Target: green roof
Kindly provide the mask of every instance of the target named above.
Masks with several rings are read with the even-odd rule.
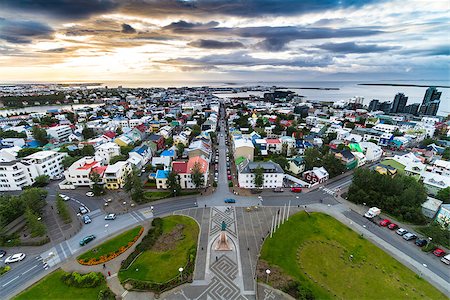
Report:
[[[359,152],[363,153],[363,151],[359,144],[357,143],[351,143],[347,146],[353,151]]]
[[[396,161],[391,159],[388,159],[381,162],[381,164],[385,165],[390,166],[398,170],[399,171],[403,172],[405,167],[404,165]]]
[[[239,157],[235,160],[235,164],[238,165],[244,161],[245,159],[245,158],[241,156]]]

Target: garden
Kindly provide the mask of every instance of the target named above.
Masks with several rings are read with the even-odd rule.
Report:
[[[94,272],[84,274],[80,274],[76,272],[70,273],[58,269],[45,277],[32,286],[22,292],[13,299],[18,300],[33,300],[56,299],[61,299],[106,300],[111,300],[115,299],[115,295],[111,291],[106,285],[106,281],[103,274]]]
[[[160,219],[155,219],[152,223],[152,227],[133,253],[123,262],[122,267],[119,273],[119,278],[126,289],[145,290],[150,290],[158,293],[172,288],[182,283],[192,280],[192,275],[194,268],[199,230],[198,225],[194,220],[188,217],[175,215]],[[180,267],[184,268],[181,275],[179,271]]]
[[[288,221],[277,230],[272,238],[265,239],[257,269],[257,274],[260,281],[266,281],[275,288],[285,291],[295,298],[306,299],[327,299],[332,298],[355,299],[446,299],[445,295],[439,291],[426,281],[367,240],[333,218],[321,213],[306,213],[302,212],[290,217]],[[272,270],[269,276],[264,272],[268,269]]]
[[[138,226],[115,237],[84,253],[77,258],[78,262],[83,265],[95,265],[103,263],[113,259],[123,253],[135,243],[143,233],[144,229],[142,226]]]

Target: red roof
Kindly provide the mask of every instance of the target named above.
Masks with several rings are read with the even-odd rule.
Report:
[[[117,133],[110,131],[108,131],[104,133],[104,135],[111,139],[115,138],[116,134]]]
[[[183,173],[187,173],[188,165],[188,163],[184,161],[176,161],[172,163],[172,167],[173,171],[179,174]]]
[[[98,167],[93,167],[91,170],[90,174],[95,173],[100,174],[98,175],[103,176],[104,173],[107,168],[107,166],[96,166]]]
[[[89,163],[86,163],[82,166],[77,169],[81,170],[86,170],[90,169],[99,163],[100,162],[95,161],[94,162],[87,164]]]
[[[199,156],[197,156],[189,159],[189,160],[187,163],[187,172],[190,174],[195,164],[198,163],[200,167],[200,172],[205,174],[208,168],[208,162],[203,158]]]
[[[266,139],[267,144],[277,144],[281,143],[279,139]]]

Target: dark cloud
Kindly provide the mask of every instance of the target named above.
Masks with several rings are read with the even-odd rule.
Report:
[[[193,47],[209,49],[227,49],[238,48],[242,48],[246,47],[240,42],[236,41],[227,41],[207,40],[201,39],[189,43],[188,45]]]
[[[45,24],[39,22],[27,20],[8,20],[0,17],[0,38],[10,43],[31,43],[35,39],[51,39],[54,32],[52,28]]]
[[[33,14],[41,14],[54,17],[54,18],[64,20],[70,20],[83,19],[95,15],[107,13],[112,11],[118,7],[119,3],[112,0],[1,0],[0,9],[10,9]]]
[[[374,44],[359,44],[352,42],[346,42],[344,43],[327,43],[315,46],[318,48],[329,51],[335,53],[342,53],[346,54],[355,53],[372,53],[385,52],[391,50],[399,49],[401,47],[395,46],[381,46]]]
[[[319,39],[340,38],[359,37],[375,35],[384,32],[378,28],[366,27],[344,28],[339,29],[324,27],[314,28],[308,28],[293,26],[269,27],[271,26],[251,27],[217,27],[218,22],[200,23],[190,23],[183,21],[178,21],[162,28],[173,33],[180,34],[220,36],[236,36],[246,38],[256,38],[262,40],[256,45],[260,48],[267,51],[279,51],[285,49],[286,44],[294,40],[307,39]]]
[[[401,54],[405,55],[422,56],[450,56],[450,45],[440,45],[430,48],[423,48],[407,49],[403,51],[401,51]]]
[[[256,58],[244,52],[237,52],[225,55],[210,55],[199,58],[189,58],[171,59],[157,62],[161,63],[180,66],[182,68],[200,66],[207,67],[222,66],[241,66],[245,67],[260,66],[278,66],[301,67],[324,67],[330,65],[333,60],[330,56],[317,56],[298,57],[287,59],[282,59],[274,58],[268,59]]]
[[[121,10],[127,13],[152,17],[160,17],[164,18],[168,15],[179,15],[194,16],[217,15],[237,16],[246,17],[274,16],[293,15],[337,9],[354,8],[358,8],[370,3],[380,1],[368,0],[323,0],[319,1],[315,0],[285,0],[281,1],[277,0],[250,0],[240,1],[218,0],[198,0],[194,1],[172,0],[166,0],[162,1],[154,0],[135,0],[122,2]]]
[[[127,34],[131,34],[136,33],[136,31],[131,25],[127,24],[123,23],[125,24],[120,25],[122,26],[122,28],[121,32]]]

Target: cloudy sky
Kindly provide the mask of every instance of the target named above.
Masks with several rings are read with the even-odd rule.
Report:
[[[309,0],[166,0],[162,1],[144,0],[0,0],[0,81],[165,81],[169,80],[190,81],[230,81],[234,80],[269,81],[380,79],[433,80],[449,78],[450,33],[450,5],[448,0],[396,0],[392,1],[324,0],[317,1]]]

